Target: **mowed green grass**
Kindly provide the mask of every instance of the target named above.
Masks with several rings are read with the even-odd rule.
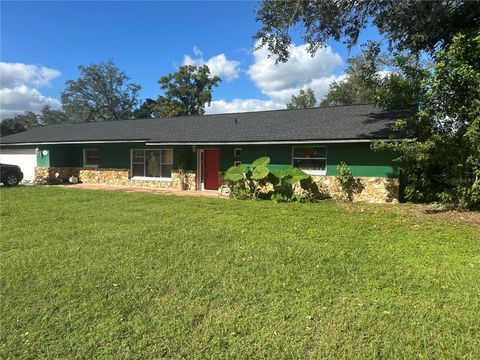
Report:
[[[140,358],[274,359],[337,358],[361,359],[366,358],[426,358],[431,359],[480,358],[480,228],[472,225],[442,222],[396,214],[387,206],[352,205],[347,207],[331,202],[312,204],[288,204],[106,192],[46,187],[1,188],[1,311],[0,358]]]

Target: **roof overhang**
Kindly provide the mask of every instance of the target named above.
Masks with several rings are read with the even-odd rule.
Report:
[[[289,140],[267,141],[244,141],[224,142],[220,141],[206,142],[149,142],[146,140],[112,140],[78,141],[39,142],[19,143],[14,143],[0,144],[2,147],[7,146],[27,146],[50,145],[91,144],[105,144],[128,143],[144,143],[148,146],[162,146],[185,145],[199,145],[197,146],[206,145],[262,145],[285,144],[317,144],[340,143],[369,143],[379,141],[391,141],[395,142],[402,141],[401,139],[337,139],[333,140]]]
[[[57,145],[80,144],[99,144],[122,143],[144,143],[147,141],[145,140],[99,140],[97,141],[70,141],[48,142],[40,142],[18,143],[6,143],[8,144],[1,143],[0,145],[3,146],[11,146],[38,145]]]
[[[247,145],[259,145],[282,144],[315,144],[338,143],[369,143],[377,141],[402,141],[399,139],[340,139],[336,140],[292,140],[270,141],[248,141],[226,142],[146,142],[146,146],[158,146],[181,145]]]

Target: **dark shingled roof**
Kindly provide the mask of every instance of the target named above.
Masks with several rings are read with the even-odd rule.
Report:
[[[196,116],[186,116],[170,118],[114,121],[87,123],[51,125],[0,138],[3,144],[97,141],[105,142],[142,140],[154,143],[200,143],[303,141],[378,139],[388,138],[394,121],[402,115],[389,113],[371,105],[351,105],[334,107],[291,110],[280,110]]]

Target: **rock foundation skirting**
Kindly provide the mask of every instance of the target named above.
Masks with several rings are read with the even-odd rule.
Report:
[[[35,182],[38,184],[53,184],[66,183],[71,176],[76,177],[80,182],[87,183],[103,184],[118,185],[135,186],[153,188],[179,189],[186,190],[196,190],[196,177],[194,171],[181,172],[179,171],[173,171],[171,180],[154,179],[150,180],[130,179],[129,169],[107,168],[62,167],[37,167],[35,170]]]
[[[69,167],[37,167],[35,170],[35,182],[41,184],[55,184],[67,182],[71,176],[78,178],[80,182],[89,183],[134,186],[153,188],[180,189],[185,190],[196,190],[196,175],[194,171],[182,172],[173,170],[172,175],[172,179],[168,181],[164,180],[139,180],[130,178],[129,169],[97,168]],[[352,194],[352,201],[363,201],[375,203],[391,203],[398,202],[399,194],[399,180],[395,178],[367,177],[356,177],[357,185],[355,190]],[[318,188],[319,192],[334,198],[342,198],[342,192],[334,176],[312,176],[312,178]],[[221,174],[219,178],[221,183]]]
[[[356,183],[355,189],[352,192],[352,199],[354,202],[361,201],[373,203],[397,203],[399,198],[399,179],[397,178],[369,177],[355,177]],[[343,192],[337,182],[335,176],[311,176],[317,185],[319,191],[327,196],[340,199],[344,197]]]

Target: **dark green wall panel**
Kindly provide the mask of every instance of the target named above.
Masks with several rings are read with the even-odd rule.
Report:
[[[40,167],[50,167],[50,153],[49,151],[47,155],[43,155],[42,151],[40,150],[37,154],[37,166]]]
[[[352,170],[354,176],[385,177],[398,177],[398,171],[393,165],[391,156],[385,153],[376,152],[370,149],[370,143],[346,143],[342,144],[328,144],[322,145],[327,147],[327,175],[338,175],[336,167],[342,161],[346,163]],[[238,146],[219,146],[221,153],[221,166],[224,171],[234,164],[234,160],[239,160],[245,163],[251,163],[256,159],[262,156],[270,156],[272,167],[276,168],[289,167],[292,163],[292,150],[293,146],[309,146],[307,145],[240,145]],[[234,158],[234,148],[240,147],[242,150],[240,158]],[[311,144],[311,146],[320,146]]]
[[[384,152],[379,152],[373,151],[370,147],[370,143],[347,143],[343,144],[328,144],[327,149],[327,175],[333,176],[338,175],[336,167],[342,161],[346,163],[352,170],[354,176],[389,177],[398,177],[398,171],[394,166],[392,160],[392,156]]]
[[[39,150],[48,149],[49,153],[47,159],[38,159],[39,166],[67,167],[83,167],[83,148],[98,148],[100,152],[100,167],[109,168],[130,168],[130,149],[174,148],[174,168],[178,168],[179,161],[183,153],[188,159],[190,169],[196,169],[196,156],[192,146],[147,146],[143,144],[127,143],[125,144],[102,144],[80,145],[57,145],[43,146]],[[336,166],[343,161],[352,169],[354,176],[365,176],[398,177],[398,171],[393,165],[391,156],[385,153],[376,152],[370,149],[370,143],[346,143],[342,144],[324,144],[327,148],[327,175],[337,175]],[[196,148],[219,148],[221,155],[221,170],[224,171],[234,164],[236,160],[246,163],[251,163],[257,158],[263,156],[269,156],[273,167],[278,168],[291,166],[292,160],[292,145],[249,145],[235,146],[205,146]],[[234,151],[237,147],[242,149],[240,157],[234,157]]]
[[[50,166],[55,167],[79,167],[83,166],[83,149],[98,148],[100,159],[100,167],[105,168],[130,168],[130,153],[131,149],[151,149],[172,148],[174,152],[174,169],[178,166],[179,160],[183,151],[189,159],[191,168],[195,169],[195,155],[192,150],[192,146],[146,146],[143,144],[127,143],[125,144],[94,144],[50,145],[46,147],[50,152]]]

